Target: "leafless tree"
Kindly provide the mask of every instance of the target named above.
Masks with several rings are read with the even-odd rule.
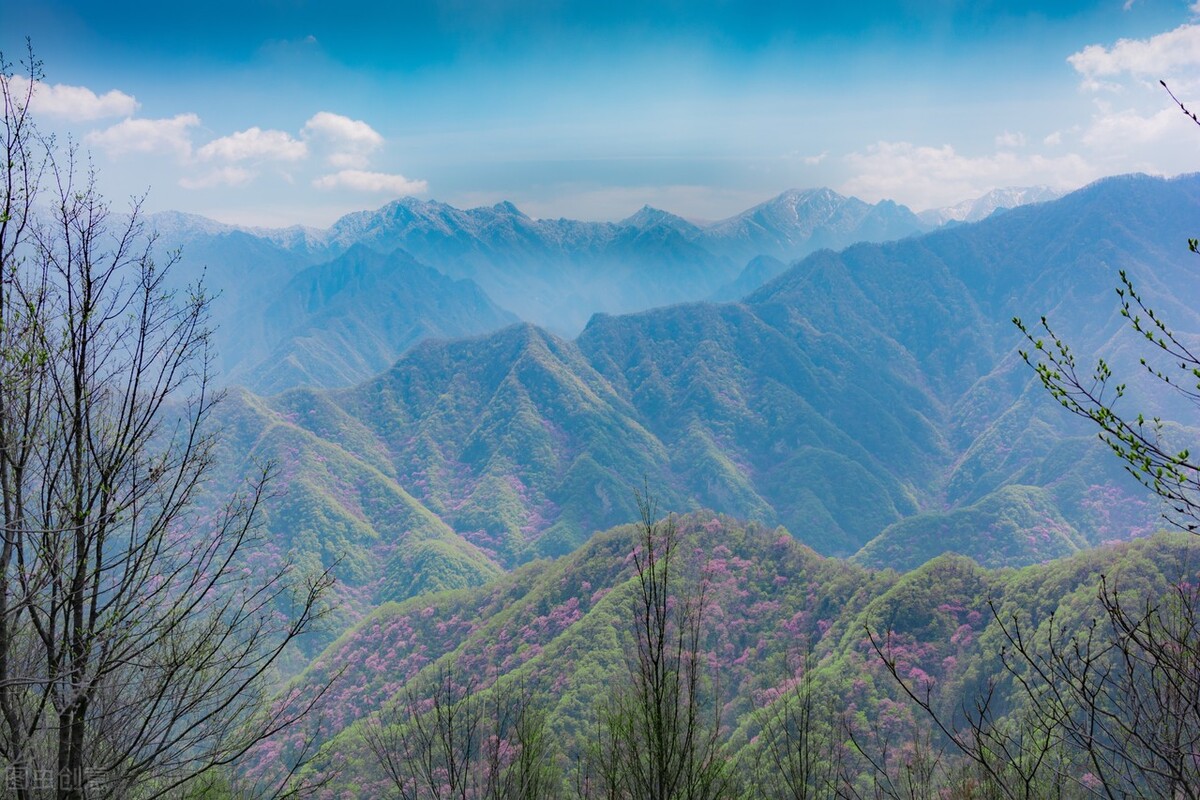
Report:
[[[290,642],[313,623],[329,574],[298,579],[286,565],[271,574],[250,574],[239,560],[255,538],[255,518],[269,473],[266,468],[217,513],[202,514],[196,503],[213,463],[215,439],[206,426],[219,396],[209,389],[208,298],[199,288],[177,295],[164,282],[174,259],[158,264],[136,201],[128,215],[114,215],[72,147],[61,149],[37,131],[28,109],[42,72],[31,51],[20,82],[0,56],[0,88],[4,109],[0,210],[0,495],[3,501],[3,539],[0,543],[0,758],[9,797],[70,799],[175,797],[198,778],[232,764],[256,744],[294,723],[307,710],[283,712],[286,703],[269,704],[273,667]]]
[[[754,711],[758,731],[749,768],[756,796],[772,800],[813,800],[837,796],[839,783],[844,783],[848,767],[842,742],[847,738],[848,732],[843,715],[833,704],[832,698],[818,697],[813,675],[816,664],[811,651],[806,651],[797,670],[789,670],[781,695]]]
[[[947,713],[934,698],[932,686],[923,682],[919,684],[903,677],[892,651],[890,634],[879,635],[868,629],[867,633],[874,649],[889,674],[950,743],[975,768],[949,771],[960,784],[969,786],[977,796],[1010,800],[1033,800],[1062,797],[1068,772],[1062,740],[1061,720],[1051,705],[1037,704],[1051,687],[1028,681],[1022,684],[1036,701],[1031,706],[1019,701],[1014,703],[998,691],[999,681],[993,676],[979,694]],[[1015,663],[1004,657],[1005,668],[1015,668]]]
[[[1200,586],[1181,580],[1155,601],[1143,599],[1130,606],[1102,575],[1097,600],[1100,612],[1085,625],[1051,618],[1036,628],[991,606],[1004,646],[999,656],[1005,680],[994,679],[955,720],[937,708],[929,692],[902,678],[884,640],[873,640],[885,665],[910,698],[928,715],[963,755],[979,767],[980,783],[996,796],[1024,800],[1048,797],[1200,798]]]
[[[704,618],[707,598],[703,579],[693,589],[687,586],[679,549],[683,541],[674,516],[658,520],[656,503],[646,494],[637,496],[641,516],[633,553],[636,576],[634,615],[636,649],[629,662],[629,685],[616,692],[608,706],[602,709],[600,750],[588,755],[588,787],[592,797],[650,800],[704,800],[734,796],[736,775],[720,741],[720,705],[712,688],[712,674],[706,667]]]
[[[435,680],[426,688],[419,681],[406,687],[399,702],[366,720],[363,727],[363,740],[385,774],[387,782],[401,800],[552,800],[558,796],[561,781],[556,771],[544,713],[536,708],[529,690],[524,685],[492,686],[485,695],[477,691],[473,680],[451,669],[440,668]]]
[[[1102,613],[1082,631],[1073,631],[1050,620],[1043,636],[1025,629],[1017,618],[997,619],[1008,646],[1003,654],[1005,668],[1019,684],[1018,696],[1043,728],[1055,730],[1075,762],[1090,777],[1083,787],[1101,797],[1143,797],[1200,798],[1200,600],[1195,583],[1179,582],[1158,600],[1144,598],[1129,605],[1102,575],[1098,598]]]

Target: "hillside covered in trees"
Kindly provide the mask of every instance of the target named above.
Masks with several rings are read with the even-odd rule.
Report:
[[[1004,667],[1005,629],[1018,619],[1031,647],[1047,654],[1054,636],[1080,636],[1103,613],[1097,594],[1101,574],[1111,590],[1131,598],[1164,596],[1174,586],[1185,587],[1191,601],[1200,564],[1200,545],[1185,534],[1162,535],[1016,570],[986,569],[960,556],[943,555],[910,572],[870,570],[818,555],[785,532],[698,511],[680,519],[675,602],[704,587],[701,627],[702,717],[715,726],[719,757],[731,774],[730,797],[861,796],[931,796],[952,786],[987,785],[983,775],[935,731],[930,720],[911,704],[885,666],[891,658],[900,677],[949,720],[969,732],[964,714],[989,694],[997,717],[1016,727],[1030,704]],[[595,745],[609,707],[637,670],[639,602],[636,525],[605,531],[569,557],[532,563],[480,588],[428,595],[382,606],[338,639],[297,680],[301,698],[339,672],[315,736],[324,745],[307,768],[306,778],[329,777],[322,796],[383,796],[390,781],[377,749],[380,726],[406,725],[407,692],[416,692],[426,712],[444,676],[453,676],[455,700],[471,697],[485,726],[497,697],[527,709],[546,730],[545,766],[560,784],[540,797],[568,796]],[[1088,796],[1087,774],[1097,772],[1081,753],[1056,737],[1033,784],[1034,795]],[[803,792],[781,784],[780,760],[811,758]],[[268,774],[280,752],[300,745],[298,739],[257,755],[256,775]],[[1118,708],[1130,725],[1147,708]]]

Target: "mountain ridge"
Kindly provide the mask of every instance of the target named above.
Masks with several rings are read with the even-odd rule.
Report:
[[[1029,563],[1153,526],[1158,514],[1132,479],[1106,466],[1102,447],[1082,423],[1064,418],[1017,357],[1020,336],[1007,320],[1046,308],[1084,355],[1108,346],[1123,321],[1091,311],[1111,305],[1105,280],[1118,267],[1152,272],[1149,298],[1172,302],[1182,331],[1200,331],[1200,298],[1187,284],[1183,259],[1193,209],[1200,208],[1200,178],[1174,181],[1135,177],[1100,183],[1056,201],[906,240],[816,252],[739,302],[679,304],[625,315],[596,314],[573,340],[524,322],[467,340],[421,341],[376,379],[338,391],[293,390],[263,402],[265,409],[350,452],[363,452],[451,530],[506,570],[537,557],[568,553],[596,531],[634,517],[634,491],[652,485],[666,509],[701,508],[781,526],[825,554],[853,555],[881,535],[927,558],[942,552],[945,526],[983,534],[959,536],[954,546],[987,565]],[[1050,543],[1013,538],[1008,527],[986,534],[994,520],[1040,519],[1057,532]],[[1152,400],[1133,382],[1129,401]],[[1128,515],[1105,515],[1105,505],[1127,508]],[[1140,368],[1124,354],[1113,367]]]

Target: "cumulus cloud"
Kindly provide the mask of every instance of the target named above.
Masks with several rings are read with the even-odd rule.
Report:
[[[1120,151],[1132,145],[1142,145],[1158,142],[1180,130],[1178,109],[1165,108],[1146,117],[1131,109],[1097,115],[1082,138],[1084,144],[1097,149]]]
[[[29,110],[34,114],[60,118],[74,122],[95,120],[120,116],[131,116],[140,106],[134,97],[114,89],[100,95],[85,87],[60,84],[49,84],[39,81],[33,81]],[[5,77],[14,96],[23,97],[29,93],[31,88],[29,79],[19,74]]]
[[[85,141],[104,151],[112,158],[131,153],[167,153],[184,159],[190,156],[192,149],[190,129],[200,124],[200,119],[195,113],[184,113],[171,118],[155,119],[127,119],[106,129],[88,134]]]
[[[1019,132],[1015,133],[1006,131],[995,138],[995,143],[998,148],[1012,149],[1017,148],[1024,147],[1026,143],[1026,138],[1024,134]]]
[[[1111,79],[1128,75],[1140,79],[1168,79],[1180,70],[1191,71],[1200,66],[1200,25],[1184,24],[1172,30],[1144,39],[1121,39],[1109,48],[1098,44],[1090,45],[1068,57],[1068,61],[1083,78],[1083,87],[1093,90],[1119,88]]]
[[[233,166],[226,166],[196,177],[184,177],[179,180],[179,185],[188,189],[202,189],[223,186],[238,186],[246,183],[255,177],[255,173],[245,168]]]
[[[1170,102],[1170,98],[1156,85],[1159,79],[1166,80],[1173,92],[1190,108],[1200,101],[1200,24],[1186,24],[1144,39],[1122,39],[1109,46],[1093,44],[1070,56],[1068,60],[1080,76],[1083,89],[1094,91],[1102,89],[1121,93],[1096,96],[1094,113],[1079,139],[1092,158],[1106,160],[1111,169],[1169,173],[1195,166],[1194,128]],[[1117,96],[1122,107],[1115,106]],[[1192,10],[1200,9],[1198,2]]]
[[[254,126],[198,144],[192,142],[201,118],[192,112],[161,119],[129,118],[104,129],[93,131],[84,138],[88,145],[112,158],[136,154],[172,155],[184,169],[176,184],[188,190],[246,185],[264,175],[263,167],[270,162],[283,181],[293,184],[298,176],[278,170],[291,164],[302,170],[309,161],[319,159],[334,169],[310,181],[312,186],[325,190],[342,190],[399,196],[426,192],[428,183],[401,175],[367,169],[371,156],[382,147],[386,140],[366,122],[323,111],[310,117],[298,134]]]
[[[845,162],[855,175],[842,186],[842,191],[873,201],[890,197],[918,209],[940,207],[981,195],[998,186],[1046,184],[1059,189],[1075,188],[1099,176],[1098,171],[1077,154],[1049,157],[1036,154],[1027,155],[1004,151],[980,157],[960,155],[949,144],[940,147],[920,146],[905,142],[880,142],[862,151],[845,156]]]
[[[1062,131],[1056,131],[1043,138],[1043,144],[1047,146],[1057,146],[1062,144]]]
[[[387,193],[395,195],[409,195],[422,193],[427,190],[427,182],[423,180],[411,180],[401,175],[350,169],[345,169],[335,173],[323,176],[313,181],[313,185],[317,188],[326,190],[340,188],[373,193]]]
[[[361,169],[368,164],[370,154],[383,145],[384,141],[383,137],[365,122],[329,112],[323,111],[317,113],[306,122],[302,134],[306,137],[318,140],[329,149],[327,160],[331,166],[346,169]]]
[[[221,160],[233,162],[255,159],[290,161],[297,161],[307,157],[308,151],[306,143],[294,138],[286,132],[275,130],[262,130],[256,126],[243,131],[237,132],[214,140],[206,144],[197,151],[197,157],[207,160]]]

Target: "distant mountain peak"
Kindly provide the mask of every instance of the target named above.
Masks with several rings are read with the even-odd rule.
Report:
[[[829,216],[838,209],[850,203],[866,205],[855,198],[848,198],[827,187],[816,187],[803,189],[790,189],[733,217],[728,221],[769,216],[777,220],[794,222],[803,225],[810,225]]]
[[[499,214],[509,215],[518,217],[528,219],[527,215],[522,212],[512,202],[505,200],[492,205],[491,210]]]
[[[808,201],[815,199],[846,199],[846,197],[828,187],[823,187],[794,188],[786,190],[768,202],[788,201],[793,199],[797,200]]]
[[[629,227],[641,229],[645,229],[657,226],[665,226],[682,232],[698,230],[697,226],[683,218],[670,212],[646,204],[638,211],[617,223],[618,227]]]
[[[854,197],[847,197],[827,187],[790,189],[730,218],[716,222],[704,229],[705,238],[716,242],[717,247],[737,260],[747,260],[759,254],[768,254],[785,262],[819,249],[828,248],[839,249],[863,240],[878,241],[901,238],[928,229],[907,207],[888,201],[873,205]]]
[[[974,222],[987,218],[998,211],[1010,209],[1029,204],[1051,201],[1063,196],[1063,192],[1044,185],[1037,185],[1028,187],[1004,187],[994,189],[978,197],[966,200],[951,206],[923,211],[918,216],[928,224],[941,225],[950,222]]]
[[[242,229],[238,226],[224,223],[196,214],[171,210],[166,210],[146,214],[145,219],[150,228],[164,235],[190,235],[201,234],[214,235]]]

